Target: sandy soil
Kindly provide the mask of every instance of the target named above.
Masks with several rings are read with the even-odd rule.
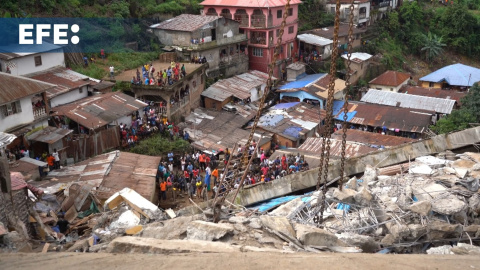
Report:
[[[250,270],[255,269],[354,269],[384,270],[405,269],[463,269],[480,269],[480,256],[442,255],[437,256],[429,255],[390,255],[368,254],[335,254],[331,253],[311,254],[300,253],[294,254],[273,254],[257,252],[240,253],[212,253],[201,254],[197,253],[160,255],[152,254],[119,254],[97,253],[62,253],[32,254],[0,254],[0,269],[63,269],[130,269],[246,269]]]
[[[132,77],[137,75],[136,74],[136,69],[130,69],[132,70],[127,70],[115,76],[116,81],[117,80],[126,81],[131,81]],[[170,65],[170,63],[165,63],[158,60],[153,62],[153,65],[155,69],[155,73],[161,70],[167,69]],[[184,63],[180,63],[185,65],[185,67],[187,74],[191,72],[197,68],[201,66],[201,64]],[[139,71],[141,72],[141,67],[139,67]],[[109,76],[108,74],[107,77]]]

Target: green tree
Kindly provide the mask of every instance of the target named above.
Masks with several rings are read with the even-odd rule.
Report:
[[[426,54],[426,59],[429,61],[438,56],[442,53],[443,49],[442,47],[446,46],[443,42],[443,38],[431,33],[432,32],[428,32],[428,35],[423,35],[424,42],[424,46],[421,49],[422,52],[423,50]]]

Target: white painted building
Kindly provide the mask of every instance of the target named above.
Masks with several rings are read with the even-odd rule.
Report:
[[[56,87],[47,91],[47,97],[51,108],[76,101],[88,97],[88,91],[92,91],[91,81],[89,77],[61,66],[56,66],[56,67],[42,71],[25,75],[27,77],[56,85]]]
[[[49,108],[46,104],[46,91],[55,87],[55,85],[28,78],[12,75],[4,73],[0,73],[0,101],[0,132],[14,132],[19,129],[28,126],[35,128],[38,126],[47,126],[47,121]]]
[[[402,86],[407,84],[410,79],[410,74],[396,71],[387,71],[370,81],[369,84],[370,88],[378,90],[398,92]]]
[[[12,75],[23,75],[46,70],[58,66],[65,66],[64,52],[62,47],[52,44],[47,43],[42,47],[44,50],[43,52],[11,53],[11,49],[4,47],[0,47],[0,72],[6,72],[8,67]],[[35,49],[30,50],[35,52]],[[28,48],[24,49],[28,51]]]
[[[369,24],[370,18],[371,4],[370,0],[354,0],[354,6],[353,15],[354,13],[353,23],[357,25],[360,24]],[[351,1],[347,0],[340,0],[340,18],[342,22],[349,22],[349,18],[350,11]],[[331,1],[327,1],[326,6],[326,11],[335,14],[336,10],[336,1],[332,0]]]

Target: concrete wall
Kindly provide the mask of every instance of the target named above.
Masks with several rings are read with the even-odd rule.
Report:
[[[389,91],[398,92],[402,86],[407,84],[408,82],[408,78],[407,80],[403,82],[403,83],[396,87],[392,86],[379,85],[375,84],[370,84],[370,88],[385,91]]]
[[[41,71],[57,66],[65,66],[65,62],[63,50],[59,49],[60,50],[54,50],[49,52],[33,54],[9,60],[11,62],[16,63],[16,68],[11,70],[11,75],[23,75],[27,74]],[[41,56],[42,64],[43,65],[35,66],[35,56]],[[4,60],[0,60],[1,70],[4,71],[6,70],[6,62],[9,62]]]
[[[76,89],[66,93],[56,96],[51,99],[50,100],[50,107],[54,107],[73,102],[79,100],[88,96],[88,86],[84,86],[79,89]]]
[[[441,89],[442,87],[442,83],[433,83],[435,84],[431,87],[430,85],[430,82],[424,81],[420,81],[419,83],[421,87],[425,88],[436,88]]]
[[[357,83],[359,79],[364,77],[368,68],[369,62],[368,60],[360,63],[358,63],[351,61],[351,63],[350,67],[352,71],[357,71],[350,77],[350,81],[352,84],[356,84]],[[345,66],[347,66],[347,59],[345,59],[341,58],[344,60]]]
[[[192,33],[190,32],[173,31],[169,30],[158,29],[154,29],[154,34],[156,35],[160,42],[162,44],[170,46],[172,45],[181,46],[187,46],[187,47],[191,45]]]
[[[406,162],[410,159],[414,159],[418,157],[463,147],[480,142],[480,126],[462,131],[453,133],[446,135],[439,135],[427,140],[412,143],[382,151],[378,151],[365,155],[347,159],[345,161],[345,174],[352,175],[364,172],[365,165],[370,165],[374,166],[380,163],[379,167],[384,167]],[[290,175],[278,180],[263,184],[241,190],[236,200],[236,204],[248,205],[289,194],[298,191],[316,186],[318,174],[318,167],[311,170]],[[329,181],[339,176],[340,166],[340,161],[336,160],[329,163],[328,180]]]
[[[32,99],[33,95],[20,99],[20,104],[22,112],[7,116],[1,115],[0,116],[0,131],[5,131],[13,127],[21,125],[30,123],[34,121],[34,118],[32,106]]]

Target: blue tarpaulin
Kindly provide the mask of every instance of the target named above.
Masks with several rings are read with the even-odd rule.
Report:
[[[286,196],[272,199],[261,203],[256,204],[248,208],[251,209],[256,209],[260,212],[265,212],[274,208],[282,204],[286,203],[295,199],[301,197],[303,202],[308,202],[311,198],[310,196],[306,196],[302,197],[302,195],[289,195],[291,196]]]
[[[351,112],[347,112],[347,122],[351,120],[355,116],[357,112],[355,111]],[[345,120],[344,119],[344,112],[342,112],[336,117],[334,118],[341,121]]]
[[[344,105],[344,101],[340,101],[334,100],[333,105],[333,114],[334,116],[338,114]]]
[[[280,114],[279,115],[275,115],[267,114],[260,117],[259,124],[261,126],[275,126],[281,121],[284,119],[284,116]]]
[[[279,86],[279,90],[295,89],[302,88],[312,83],[314,83],[327,74],[325,73],[319,73],[321,74],[316,74],[308,75],[300,79],[293,82],[288,83],[280,87]]]
[[[299,135],[302,129],[301,127],[289,127],[283,131],[283,134],[294,138],[299,138]]]

